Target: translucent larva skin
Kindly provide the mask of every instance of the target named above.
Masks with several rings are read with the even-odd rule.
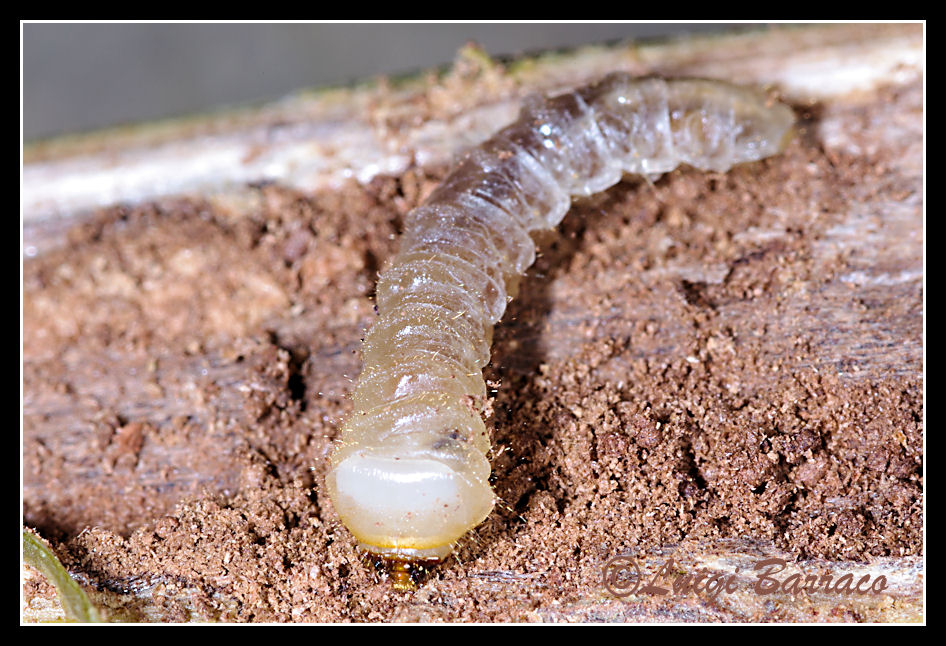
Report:
[[[776,154],[787,140],[794,121],[791,109],[751,90],[709,80],[636,79],[617,72],[590,86],[552,98],[528,100],[517,121],[466,155],[427,201],[407,215],[400,250],[380,276],[376,291],[378,318],[363,342],[364,369],[353,392],[354,411],[342,428],[326,483],[339,517],[367,550],[394,559],[438,559],[450,554],[456,540],[487,517],[495,501],[489,482],[489,437],[481,415],[487,392],[481,370],[489,360],[493,325],[500,320],[521,275],[536,259],[531,232],[555,227],[569,209],[572,197],[604,191],[628,172],[654,177],[684,164],[716,171]]]

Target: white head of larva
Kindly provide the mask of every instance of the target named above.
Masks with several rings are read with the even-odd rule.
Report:
[[[489,465],[484,456],[485,475],[481,478],[470,478],[468,468],[463,474],[438,457],[414,453],[408,457],[396,447],[385,446],[382,450],[356,450],[340,461],[326,480],[340,517],[364,549],[379,556],[405,560],[438,560],[449,556],[457,540],[489,515],[494,503],[494,495],[488,484]]]
[[[488,516],[494,504],[494,494],[489,484],[490,466],[486,454],[489,449],[489,437],[482,417],[477,407],[460,405],[462,398],[443,389],[433,393],[424,380],[418,380],[416,386],[420,392],[410,393],[394,401],[353,415],[347,420],[342,433],[343,440],[332,456],[333,466],[325,481],[336,509],[345,524],[366,550],[380,556],[403,560],[436,560],[449,556],[457,540]],[[385,369],[385,381],[403,387],[402,367]],[[366,375],[365,383],[371,383],[371,375]]]

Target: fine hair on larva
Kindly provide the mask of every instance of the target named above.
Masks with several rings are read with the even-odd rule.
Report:
[[[590,85],[557,96],[528,98],[517,120],[465,155],[426,201],[406,215],[399,250],[379,276],[376,292],[377,319],[363,340],[363,370],[352,393],[354,409],[342,427],[326,480],[329,495],[343,522],[366,551],[394,563],[436,561],[449,555],[458,539],[488,516],[496,500],[490,485],[489,436],[482,414],[487,395],[482,370],[489,361],[493,330],[523,274],[536,258],[532,233],[557,227],[574,198],[601,192],[617,183],[624,174],[640,174],[652,179],[683,164],[704,170],[725,171],[737,164],[763,159],[780,151],[789,138],[795,118],[791,109],[754,90],[714,80],[639,78],[615,72]]]

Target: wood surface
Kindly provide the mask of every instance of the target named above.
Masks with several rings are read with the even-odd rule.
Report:
[[[253,199],[249,186],[274,182],[306,193],[404,172],[413,166],[437,168],[515,117],[520,99],[529,93],[577,86],[616,68],[642,74],[713,77],[768,87],[799,110],[801,144],[827,158],[883,155],[884,167],[851,181],[831,202],[831,223],[812,247],[811,266],[833,276],[814,290],[787,291],[776,300],[711,300],[715,323],[747,336],[762,328],[771,342],[761,343],[759,356],[773,365],[770,384],[777,384],[779,371],[820,371],[854,383],[883,378],[922,384],[924,372],[924,29],[914,24],[780,26],[768,30],[640,44],[629,43],[552,53],[499,66],[467,48],[446,76],[422,76],[394,84],[373,80],[352,88],[304,92],[264,107],[61,139],[26,148],[21,219],[26,260],[54,253],[67,243],[70,230],[93,216],[96,209],[189,197],[239,207]],[[212,427],[223,415],[245,415],[246,398],[226,393],[228,384],[239,384],[248,367],[199,351],[154,362],[119,354],[68,364],[85,386],[80,395],[43,389],[43,364],[25,353],[23,415],[31,421],[27,436],[55,454],[101,428],[100,402],[122,392],[118,416],[158,426]],[[759,596],[745,588],[720,602],[652,598],[633,603],[599,592],[568,603],[534,607],[524,594],[522,616],[535,621],[754,621],[766,614],[780,621],[923,621],[925,556],[874,558],[857,566],[896,583],[896,595],[879,598],[812,594],[802,605],[784,595]],[[498,337],[510,374],[526,374],[571,357],[582,344],[630,339],[629,320],[656,320],[663,315],[640,302],[603,298],[624,288],[624,276],[603,274],[584,299],[561,299],[557,294],[576,290],[564,272],[524,305],[542,316],[511,316]],[[842,573],[852,571],[849,559],[797,561],[771,544],[746,538],[687,547],[675,556],[709,568],[746,571],[753,559],[782,556],[803,570]],[[236,487],[240,474],[203,476],[198,457],[180,445],[135,478],[162,482],[168,498],[192,496],[203,486],[221,492]],[[346,338],[352,321],[339,321],[340,334],[314,347],[309,376],[329,398],[341,398],[358,369],[357,338]],[[636,361],[693,352],[689,331],[669,324],[656,341],[604,359],[592,367],[593,379],[617,383]],[[733,268],[720,264],[679,262],[645,268],[638,278],[645,285],[659,285],[670,276],[696,288],[692,298],[708,298]],[[819,204],[807,211],[782,214],[779,228],[746,230],[743,241],[778,252],[817,215]],[[201,417],[200,401],[180,399],[186,383],[212,384],[223,394],[215,399],[214,418]],[[51,493],[25,475],[23,499],[72,505],[67,492]],[[519,572],[482,573],[481,585],[534,585]],[[259,392],[276,392],[286,383],[286,374],[272,374]],[[273,358],[249,348],[246,361],[262,365]],[[103,474],[96,463],[75,476],[95,480]],[[790,339],[808,339],[805,351],[792,354]],[[641,564],[652,571],[673,548]],[[846,264],[844,273],[827,271],[840,257]],[[34,618],[27,598],[24,620]],[[569,262],[568,250],[558,252],[560,261]]]

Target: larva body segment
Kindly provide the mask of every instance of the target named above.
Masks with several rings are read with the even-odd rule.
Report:
[[[718,171],[775,154],[787,140],[794,120],[791,110],[759,93],[717,81],[638,79],[617,72],[589,86],[550,99],[530,99],[515,122],[469,153],[424,204],[407,215],[400,250],[380,276],[377,288],[378,319],[364,340],[364,369],[353,393],[355,409],[342,428],[325,484],[342,520],[366,550],[395,560],[439,559],[449,555],[456,540],[488,516],[494,504],[487,453],[491,444],[481,415],[486,393],[481,370],[488,361],[493,325],[503,316],[508,296],[536,256],[530,232],[555,227],[568,211],[572,197],[604,191],[629,172],[653,177],[683,164]]]

